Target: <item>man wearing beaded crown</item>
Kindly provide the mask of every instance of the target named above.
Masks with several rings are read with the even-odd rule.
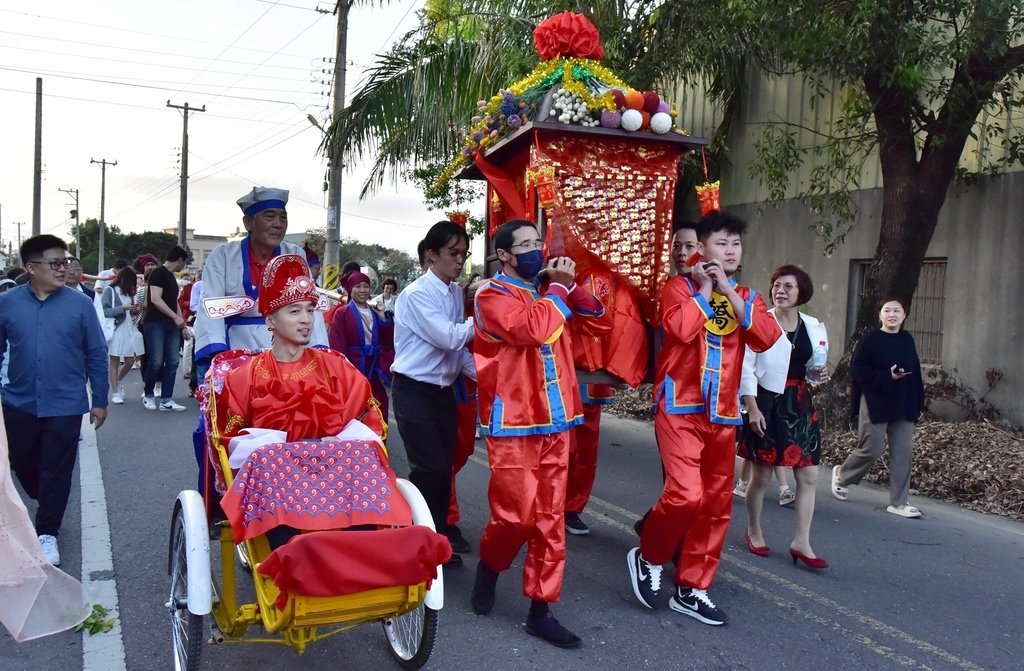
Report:
[[[290,254],[306,257],[302,247],[283,241],[288,227],[287,207],[288,190],[263,187],[255,187],[236,202],[244,214],[242,220],[248,235],[241,240],[221,244],[208,256],[204,266],[203,281],[203,299],[245,294],[258,301],[261,281],[265,267],[274,257]],[[265,326],[265,317],[258,311],[258,304],[250,312],[225,319],[212,319],[200,308],[195,321],[195,355],[198,373],[203,374],[214,354],[231,349],[265,349],[271,347],[271,335]],[[317,312],[314,317],[311,345],[327,347],[327,333],[321,312]]]

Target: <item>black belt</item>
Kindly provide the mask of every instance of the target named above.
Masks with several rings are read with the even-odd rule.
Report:
[[[412,385],[424,387],[429,389],[442,391],[451,389],[452,385],[444,386],[415,379],[401,373],[393,372],[393,379],[401,379],[401,380]]]

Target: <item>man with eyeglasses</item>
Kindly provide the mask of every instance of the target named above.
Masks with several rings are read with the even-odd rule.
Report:
[[[67,265],[65,273],[65,286],[86,295],[90,300],[94,300],[96,295],[94,291],[86,286],[82,283],[83,271],[80,260],[76,256],[68,255],[67,260]]]
[[[395,359],[392,365],[392,402],[395,418],[410,465],[409,479],[423,494],[438,531],[448,537],[453,547],[453,553],[446,566],[462,565],[461,552],[467,552],[470,546],[457,528],[446,524],[452,485],[452,463],[456,444],[457,414],[454,384],[460,373],[476,378],[472,356],[465,346],[473,337],[473,320],[465,318],[463,291],[457,280],[468,255],[469,238],[465,230],[451,221],[442,221],[431,226],[421,244],[426,272],[406,287],[397,298],[395,308]]]
[[[106,342],[93,304],[85,295],[65,286],[68,264],[66,242],[52,235],[39,235],[26,240],[19,251],[30,281],[0,295],[0,354],[9,350],[8,382],[3,388],[2,407],[9,447],[11,468],[28,495],[37,501],[36,530],[44,556],[55,566],[60,564],[57,538],[69,497],[83,414],[88,413],[97,430],[106,419],[108,387]],[[87,380],[91,390],[91,403],[86,391]]]
[[[536,228],[529,221],[512,220],[499,227],[492,240],[502,269],[476,292],[475,309],[477,336],[473,349],[478,375],[479,412],[485,432],[491,474],[488,491],[490,517],[480,542],[480,555],[472,595],[472,610],[481,615],[493,609],[497,577],[512,564],[524,543],[528,546],[523,572],[523,593],[532,600],[526,623],[527,632],[559,647],[579,647],[581,639],[558,622],[548,605],[560,599],[566,554],[564,516],[571,429],[583,423],[583,409],[574,366],[572,336],[566,325],[573,318],[576,333],[591,336],[605,335],[611,329],[603,319],[604,306],[594,294],[575,281],[575,262],[564,256],[545,260],[544,245]]]

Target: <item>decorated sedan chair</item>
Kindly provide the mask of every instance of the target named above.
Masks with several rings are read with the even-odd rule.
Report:
[[[300,650],[318,637],[316,627],[335,625],[338,631],[371,620],[384,620],[394,656],[404,665],[415,667],[426,661],[436,628],[436,612],[442,603],[440,566],[452,553],[447,539],[437,532],[419,492],[391,470],[385,445],[386,427],[367,380],[340,352],[308,347],[310,305],[324,307],[302,258],[294,255],[274,258],[268,265],[259,290],[259,306],[275,336],[273,348],[260,352],[235,350],[217,354],[197,394],[203,417],[204,466],[214,487],[197,514],[209,521],[207,510],[220,507],[226,519],[213,515],[214,535],[220,539],[224,589],[218,591],[212,610],[218,629],[228,637],[240,637],[249,624],[262,624],[265,630],[284,634],[285,641]],[[234,591],[234,547],[251,567],[257,602],[236,607]],[[251,310],[254,301],[246,295],[206,299],[203,306],[211,316],[223,317]],[[393,628],[403,614],[418,612],[419,636],[396,647]],[[172,536],[172,575],[175,558]]]
[[[540,61],[529,75],[502,88],[488,100],[481,100],[470,127],[464,131],[465,145],[439,177],[439,185],[452,178],[487,180],[487,230],[489,239],[504,221],[523,218],[537,224],[545,240],[547,258],[566,255],[576,260],[576,279],[600,298],[613,325],[610,336],[596,337],[574,332],[575,361],[581,382],[635,386],[651,378],[661,291],[670,274],[672,229],[677,186],[683,161],[698,153],[708,142],[675,126],[672,106],[654,91],[638,91],[601,63],[605,52],[596,28],[585,16],[565,11],[541,22],[534,31],[534,42]],[[487,258],[493,272],[498,261],[489,245]],[[698,198],[712,187],[698,187]]]

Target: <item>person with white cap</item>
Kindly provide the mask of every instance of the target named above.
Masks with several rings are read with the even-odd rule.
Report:
[[[214,354],[231,349],[266,349],[272,345],[271,334],[265,327],[265,318],[258,309],[260,284],[264,269],[272,258],[293,253],[306,259],[302,247],[283,241],[289,225],[286,208],[289,192],[283,189],[256,187],[236,202],[244,214],[242,220],[248,235],[242,240],[224,243],[215,248],[207,258],[203,273],[203,299],[245,294],[258,303],[247,313],[225,319],[211,319],[201,307],[197,313],[194,327],[196,371],[200,382]],[[328,337],[321,313],[317,312],[314,317],[311,346],[328,346]]]

